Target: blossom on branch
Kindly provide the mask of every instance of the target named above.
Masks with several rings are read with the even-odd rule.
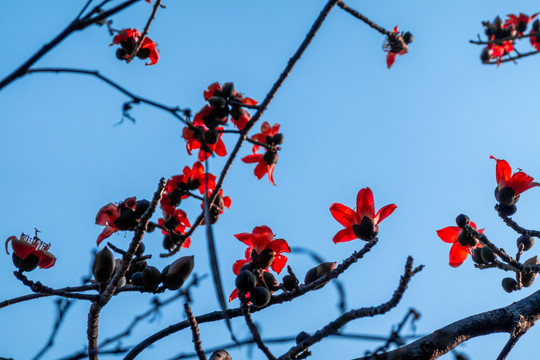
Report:
[[[229,209],[232,202],[230,196],[223,196],[223,189],[220,189],[213,203],[208,210],[209,212],[210,223],[213,224],[218,220],[220,215],[224,212],[225,207]],[[208,198],[210,199],[212,198],[213,188],[211,191],[209,188],[208,194]],[[201,208],[204,209],[204,200],[201,205]],[[203,224],[206,224],[206,217],[203,222]]]
[[[96,224],[106,226],[97,239],[97,245],[117,231],[134,230],[138,224],[141,216],[145,213],[149,206],[149,202],[146,200],[141,200],[137,201],[135,197],[130,197],[119,203],[110,203],[102,207],[98,212],[96,216]]]
[[[199,149],[198,160],[202,162],[206,160],[214,153],[219,156],[223,156],[228,155],[225,146],[221,138],[223,134],[219,131],[224,129],[221,127],[214,129],[208,129],[204,126],[199,125],[198,123],[194,122],[192,127],[188,126],[184,127],[182,134],[183,138],[186,140],[186,149],[191,156],[192,150]]]
[[[31,238],[23,233],[20,237],[10,236],[5,243],[6,252],[9,256],[8,245],[10,241],[13,252],[12,258],[14,263],[20,270],[27,271],[31,271],[37,267],[45,269],[55,266],[56,258],[52,253],[48,251],[51,245],[43,242],[37,236],[38,229],[35,236]]]
[[[519,36],[523,35],[526,29],[528,24],[538,15],[538,13],[532,14],[534,15],[529,16],[523,13],[520,13],[519,16],[512,14],[507,15],[508,19],[505,20],[504,24],[504,28],[507,28],[513,26]]]
[[[246,163],[258,163],[254,170],[255,175],[259,180],[267,173],[270,181],[273,185],[276,185],[274,181],[273,174],[275,166],[278,160],[278,145],[283,144],[283,134],[279,133],[280,124],[274,124],[272,127],[268,122],[264,122],[261,127],[261,133],[258,133],[252,136],[252,139],[267,146],[265,146],[266,151],[265,154],[258,154],[258,150],[262,147],[256,144],[252,147],[252,154],[242,158],[242,161]]]
[[[341,230],[334,236],[333,241],[335,243],[350,241],[357,238],[368,241],[377,236],[379,229],[378,224],[392,213],[398,207],[394,204],[390,204],[383,207],[375,214],[374,200],[372,190],[368,187],[360,190],[357,195],[356,206],[356,211],[342,204],[338,203],[333,203],[330,207],[330,211],[332,215],[341,225],[345,226],[345,229]]]
[[[452,267],[456,267],[460,266],[471,252],[471,249],[481,248],[482,244],[475,238],[467,233],[467,231],[457,226],[450,226],[442,229],[437,230],[437,234],[442,241],[453,244],[450,250],[449,257],[449,265]],[[471,221],[470,226],[477,230],[476,224]],[[483,233],[484,229],[481,229],[477,232]]]
[[[161,203],[169,204],[174,207],[176,207],[180,204],[181,200],[189,197],[189,191],[199,190],[200,194],[204,194],[206,186],[212,191],[215,187],[216,176],[212,174],[204,172],[204,165],[200,162],[195,162],[191,169],[189,166],[185,166],[182,175],[176,175],[171,177],[167,182],[165,188],[164,195],[162,199],[167,197],[169,198]]]
[[[497,186],[495,190],[495,196],[497,201],[504,205],[510,206],[515,204],[519,199],[521,193],[535,186],[540,186],[538,182],[533,182],[534,178],[530,176],[522,171],[519,171],[513,174],[510,166],[507,161],[495,158],[494,156],[490,156],[490,159],[496,160],[496,176]]]
[[[408,44],[413,42],[413,35],[409,32],[399,34],[398,26],[395,26],[392,31],[387,37],[383,45],[383,49],[387,52],[386,59],[387,66],[389,70],[395,61],[397,55],[402,55],[408,52]]]
[[[231,115],[231,119],[235,126],[241,131],[251,118],[250,114],[241,105],[247,105],[252,106],[257,105],[257,101],[244,96],[236,91],[232,82],[224,83],[223,86],[216,82],[210,85],[207,90],[204,91],[204,99],[210,104],[204,108],[204,122],[207,127],[209,123],[215,122],[215,119],[221,119],[223,124],[226,122],[229,114]]]
[[[119,60],[127,60],[136,47],[142,35],[138,29],[123,29],[113,38],[113,42],[109,45],[119,44],[122,46],[117,49],[116,55]],[[156,48],[156,43],[146,36],[145,37],[136,55],[135,56],[143,60],[148,58],[150,62],[144,65],[154,65],[159,59],[159,54]]]

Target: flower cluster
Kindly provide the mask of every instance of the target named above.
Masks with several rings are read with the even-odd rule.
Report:
[[[246,163],[258,163],[254,170],[255,175],[259,180],[267,173],[270,181],[273,185],[276,185],[273,178],[273,172],[278,159],[278,145],[282,144],[284,139],[283,134],[279,133],[280,124],[274,124],[272,127],[268,122],[264,122],[261,127],[261,133],[258,133],[252,136],[252,139],[264,145],[266,151],[265,154],[257,154],[262,145],[255,144],[252,148],[252,154],[242,158],[242,161]]]
[[[387,37],[383,45],[383,49],[387,52],[386,59],[387,67],[391,68],[396,59],[397,55],[402,55],[408,52],[408,44],[412,43],[414,38],[411,32],[399,33],[398,26],[395,26],[392,31]]]
[[[503,57],[514,51],[515,40],[521,38],[527,30],[528,25],[539,13],[529,16],[520,12],[519,16],[512,14],[507,15],[507,19],[503,23],[502,19],[498,16],[491,22],[487,21],[482,23],[485,28],[485,33],[489,41],[487,45],[483,50],[481,54],[481,61],[486,63],[492,60],[496,60],[499,66]],[[536,50],[540,50],[540,23],[537,19],[533,24],[530,34],[537,34],[536,36],[530,36],[530,43]]]
[[[134,50],[142,35],[137,29],[123,29],[113,38],[113,42],[109,45],[119,44],[121,47],[116,50],[116,55],[119,60],[128,60],[130,55]],[[151,65],[156,64],[159,59],[159,54],[156,48],[156,43],[146,36],[145,36],[140,48],[135,56],[143,60],[148,59],[151,61],[144,65]]]
[[[394,204],[390,204],[385,206],[375,213],[373,193],[369,187],[360,190],[357,195],[356,204],[356,211],[342,204],[338,203],[333,203],[330,207],[330,211],[332,215],[345,229],[341,230],[334,236],[333,241],[335,243],[350,241],[357,238],[368,241],[377,236],[379,229],[378,224],[392,213],[398,207]]]
[[[135,197],[130,197],[119,203],[110,203],[102,207],[97,213],[95,223],[106,227],[104,229],[97,239],[97,245],[114,233],[118,231],[134,230],[138,224],[140,219],[149,207],[150,203],[146,200],[141,200],[137,201]]]
[[[198,156],[199,161],[206,161],[214,152],[219,156],[225,156],[227,153],[224,143],[221,139],[223,127],[228,121],[230,115],[232,121],[241,131],[251,118],[249,114],[242,106],[254,106],[258,103],[249,97],[245,97],[235,90],[233,83],[225,83],[223,86],[216,82],[210,85],[204,92],[204,98],[208,103],[195,116],[192,123],[183,129],[183,137],[186,141],[186,148],[190,156],[193,149],[200,149]]]
[[[449,257],[449,265],[452,267],[456,267],[460,266],[471,252],[471,249],[482,248],[482,244],[476,238],[471,235],[463,228],[464,224],[459,224],[463,227],[451,226],[438,230],[437,229],[437,234],[442,241],[453,244],[450,250]],[[478,228],[474,222],[469,222],[467,217],[466,224],[476,229]],[[484,228],[477,231],[483,233]]]
[[[48,251],[51,245],[43,242],[37,236],[38,229],[36,231],[36,235],[32,238],[24,234],[23,234],[18,238],[14,236],[10,236],[5,242],[6,251],[9,255],[8,245],[11,241],[11,246],[13,251],[12,258],[14,265],[22,271],[31,271],[38,267],[44,269],[52,267],[56,263],[56,258],[52,253]]]

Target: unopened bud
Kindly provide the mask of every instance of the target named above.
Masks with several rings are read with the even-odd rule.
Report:
[[[299,333],[296,338],[295,341],[297,345],[301,344],[303,341],[310,337],[311,337],[310,334],[304,331],[303,331]]]
[[[184,283],[191,273],[193,269],[194,265],[194,256],[186,256],[178,259],[168,266],[167,271],[164,268],[162,279],[163,277],[163,282],[166,287],[171,290],[176,290],[180,288]]]
[[[463,214],[459,214],[456,218],[455,220],[458,227],[459,227],[462,229],[464,229],[466,225],[469,225],[470,221],[469,217],[467,215]]]
[[[534,273],[530,272],[532,273],[523,273],[522,276],[522,284],[524,287],[528,287],[532,285],[537,277],[538,273]],[[524,265],[532,266],[540,264],[539,263],[538,256],[534,256],[524,262]]]
[[[235,85],[231,82],[226,82],[228,83],[223,84],[222,91],[222,95],[226,98],[234,96],[236,93],[234,86]]]
[[[105,247],[96,254],[92,268],[92,272],[96,281],[100,283],[108,283],[111,279],[114,273],[116,265],[113,253],[109,249],[106,245]]]
[[[523,251],[527,251],[531,249],[534,244],[534,240],[532,237],[524,235],[521,235],[517,240],[517,244],[518,250],[521,245]]]
[[[263,275],[264,283],[264,284],[272,293],[278,290],[279,288],[279,284],[277,280],[271,273],[267,272],[263,272],[262,275]]]
[[[496,254],[488,247],[486,246],[481,249],[481,256],[483,260],[487,263],[490,263],[496,260]]]
[[[209,360],[232,360],[232,358],[228,352],[224,350],[217,350],[210,356]]]
[[[132,285],[135,286],[142,286],[144,285],[143,278],[143,272],[136,272],[132,275],[131,279]]]
[[[292,276],[288,275],[285,275],[282,280],[283,286],[286,290],[291,291],[298,287],[299,284],[298,279],[294,279]]]
[[[267,305],[270,301],[271,297],[271,294],[269,290],[265,287],[261,286],[257,286],[254,290],[250,292],[250,294],[249,301],[256,307],[263,307]]]
[[[208,99],[209,104],[213,107],[217,109],[225,107],[227,103],[226,104],[226,100],[223,97],[219,96],[213,96]]]
[[[403,38],[403,39],[406,44],[409,44],[413,42],[414,38],[413,34],[410,32],[408,31],[404,33]]]
[[[143,280],[143,284],[146,288],[151,289],[153,289],[157,287],[161,282],[161,273],[156,267],[152,266],[148,266],[144,269],[142,278]]]
[[[255,249],[251,253],[251,257],[254,264],[263,269],[265,269],[269,267],[273,262],[275,257],[274,251],[270,249],[264,249],[259,255]]]
[[[325,262],[311,269],[306,273],[304,281],[305,284],[309,284],[317,280],[323,276],[329,273],[336,268],[336,262]],[[327,281],[316,287],[315,289],[321,288],[331,280],[327,280]]]
[[[504,290],[508,293],[510,293],[516,290],[517,288],[517,282],[516,280],[512,278],[507,277],[502,280],[502,286]]]
[[[238,275],[235,280],[235,283],[236,287],[239,291],[241,293],[245,294],[252,291],[256,287],[257,281],[256,277],[251,271],[245,270],[244,271],[240,271]]]

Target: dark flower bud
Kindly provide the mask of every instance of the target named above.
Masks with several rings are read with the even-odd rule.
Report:
[[[145,287],[149,289],[153,289],[157,287],[161,282],[161,273],[156,267],[152,266],[148,266],[144,269],[143,274],[143,283]]]
[[[249,301],[256,307],[263,307],[267,305],[270,301],[271,297],[271,294],[269,290],[265,287],[261,286],[257,286],[254,290],[250,292],[250,294]]]
[[[481,256],[483,260],[487,263],[490,263],[496,260],[496,254],[488,247],[486,246],[481,249]]]
[[[226,104],[226,100],[223,97],[219,96],[213,96],[208,99],[209,104],[216,109],[225,107],[227,103]]]
[[[251,271],[245,270],[244,271],[240,271],[238,275],[235,280],[235,283],[236,287],[239,291],[241,293],[245,294],[252,291],[256,287],[257,281],[256,277]]]
[[[272,293],[278,290],[279,290],[279,284],[277,280],[271,273],[267,272],[263,272],[262,274],[264,282],[264,284],[263,285],[267,287]]]
[[[273,144],[273,136],[267,135],[265,139],[265,142],[268,144]]]
[[[106,246],[96,254],[92,268],[92,272],[96,281],[100,283],[108,283],[111,279],[113,275],[116,266],[114,256],[107,246]]]
[[[145,246],[143,242],[140,242],[135,253],[136,256],[141,256],[143,255],[145,250]]]
[[[210,129],[210,130],[207,131],[205,135],[206,142],[209,144],[216,144],[218,141],[219,137],[219,133],[215,130]]]
[[[482,62],[483,63],[489,62],[490,59],[489,50],[486,46],[482,51],[480,57],[480,59]]]
[[[116,51],[116,55],[117,59],[122,60],[126,60],[127,56],[129,56],[129,54],[122,48],[118,48]]]
[[[471,255],[474,262],[481,265],[486,263],[481,256],[482,248],[475,248],[471,250]]]
[[[463,246],[467,246],[474,247],[478,244],[478,240],[471,235],[467,232],[467,231],[463,230],[459,233],[458,238],[458,242]]]
[[[175,243],[171,235],[165,235],[163,239],[162,245],[164,249],[169,251],[173,248]]]
[[[287,275],[283,277],[282,282],[284,288],[289,291],[292,291],[298,287],[299,283],[298,279],[294,279],[292,276],[288,275]]]
[[[297,345],[301,344],[303,341],[310,337],[311,337],[310,334],[304,331],[303,331],[299,333],[296,338],[295,341]]]
[[[151,50],[147,48],[140,48],[136,55],[138,58],[143,60],[148,58],[150,56]]]
[[[14,253],[12,255],[12,260],[14,265],[21,270],[29,272],[33,270],[38,266],[39,262],[39,257],[33,254],[29,254],[26,258],[23,259],[18,256]]]
[[[534,282],[538,274],[539,273],[522,273],[522,285],[525,287],[530,287]],[[534,256],[524,262],[524,265],[531,266],[538,265],[539,263],[538,256]]]
[[[143,278],[143,272],[139,272],[141,271],[134,273],[131,278],[131,282],[133,286],[142,286],[144,285]]]
[[[501,204],[510,206],[515,204],[519,198],[519,196],[515,196],[515,191],[510,187],[504,187],[497,192],[496,198]]]
[[[245,263],[240,269],[239,272],[246,270],[253,272],[253,271],[255,268],[254,264],[251,262],[247,262],[249,263]]]
[[[232,360],[232,358],[228,352],[224,350],[217,350],[210,356],[209,360]]]
[[[150,205],[150,201],[144,199],[142,200],[137,201],[135,210],[134,214],[136,219],[140,219],[145,212],[146,212]]]
[[[171,290],[176,290],[180,288],[184,283],[192,272],[194,265],[194,256],[186,256],[178,259],[171,264],[163,270],[163,277],[162,275],[163,282],[166,287]]]
[[[493,22],[493,26],[496,31],[501,30],[503,24],[501,19],[498,15],[494,20]]]
[[[221,94],[226,98],[232,97],[234,96],[236,92],[234,86],[235,85],[231,82],[228,82],[224,84],[223,85]]]
[[[155,230],[156,226],[155,223],[151,222],[148,222],[146,227],[146,231],[147,233],[151,233]]]
[[[278,161],[278,156],[277,152],[267,150],[263,157],[263,158],[268,165],[276,164]]]
[[[273,136],[273,140],[272,142],[276,145],[281,145],[283,143],[284,139],[284,135],[281,133],[279,133]]]
[[[232,106],[230,111],[230,115],[232,116],[234,120],[238,120],[244,113],[244,110],[239,106]]]
[[[356,224],[352,226],[353,232],[360,240],[368,241],[377,236],[378,232],[378,225],[375,225],[372,219],[366,216],[364,216],[360,224]]]
[[[512,278],[507,277],[502,280],[502,286],[504,290],[508,293],[510,293],[516,290],[517,290],[517,282],[516,280]]]
[[[130,265],[125,275],[127,279],[131,279],[134,273],[138,272],[142,272],[146,267],[147,265],[147,261],[145,260],[140,260],[142,261],[132,262]]]
[[[469,225],[470,221],[469,217],[467,215],[463,214],[459,214],[455,219],[457,226],[463,229],[464,229],[466,225]]]
[[[275,257],[273,250],[269,249],[264,249],[259,255],[256,250],[252,250],[251,255],[252,260],[255,265],[263,269],[265,269],[269,267],[272,263]]]
[[[539,32],[540,30],[540,20],[538,19],[537,19],[533,22],[532,27],[532,31],[535,32]]]
[[[411,32],[407,31],[408,32],[405,32],[402,38],[406,44],[409,44],[413,42],[414,38],[413,34]]]
[[[323,276],[329,273],[336,268],[336,262],[325,262],[311,269],[306,273],[304,281],[305,284],[309,284],[317,280]],[[330,280],[329,280],[316,287],[315,289],[321,288],[327,284]]]
[[[498,207],[498,211],[502,214],[507,216],[511,216],[515,214],[517,212],[517,208],[515,204],[513,205],[507,205],[499,204]]]
[[[521,245],[523,251],[527,251],[531,249],[534,244],[534,238],[529,236],[523,235],[521,235],[517,240],[517,245],[518,249],[519,249]]]

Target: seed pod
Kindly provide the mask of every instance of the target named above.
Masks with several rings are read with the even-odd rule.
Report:
[[[517,288],[517,282],[516,280],[512,278],[507,277],[502,280],[502,286],[504,290],[508,293],[510,293],[516,290]]]
[[[152,266],[148,266],[144,269],[143,274],[143,283],[145,287],[149,289],[153,289],[157,287],[161,282],[161,273],[156,267]]]
[[[463,214],[459,214],[456,218],[455,220],[458,227],[459,227],[462,229],[464,229],[466,225],[469,225],[470,221],[469,217],[467,215]]]
[[[135,272],[131,277],[131,282],[133,286],[142,286],[144,285],[143,278],[143,272],[139,271],[140,272]]]
[[[298,279],[293,279],[293,277],[289,275],[285,275],[282,280],[282,284],[285,289],[289,291],[293,291],[294,289],[298,287],[299,283]]]
[[[475,248],[471,250],[471,255],[474,262],[478,264],[484,264],[486,263],[481,256],[482,248]]]
[[[309,284],[315,281],[330,272],[336,268],[336,262],[325,262],[311,269],[306,273],[304,281],[305,284]],[[330,280],[329,280],[316,287],[315,289],[321,288],[327,284]]]
[[[471,235],[467,232],[467,231],[463,230],[459,233],[458,238],[458,242],[463,246],[469,246],[474,247],[478,244],[478,240]]]
[[[482,248],[481,252],[481,256],[483,260],[487,263],[490,263],[496,260],[496,254],[488,247],[486,246]]]
[[[278,156],[277,152],[272,151],[268,150],[269,151],[266,151],[263,157],[263,160],[269,165],[276,164],[278,161]]]
[[[223,84],[222,90],[221,92],[223,96],[223,97],[228,98],[234,96],[236,93],[234,86],[235,85],[231,82],[226,82],[228,83]]]
[[[507,216],[511,216],[515,214],[517,212],[517,208],[515,204],[507,206],[508,205],[499,204],[498,207],[498,211],[502,214]]]
[[[18,256],[14,253],[12,255],[12,260],[15,266],[20,269],[20,270],[29,272],[33,270],[38,266],[39,262],[39,257],[33,254],[29,254],[26,258],[23,259]]]
[[[284,135],[281,133],[279,133],[275,135],[274,134],[272,142],[277,145],[281,145],[283,143],[284,139]]]
[[[504,187],[497,192],[496,197],[497,201],[504,205],[510,206],[515,204],[519,198],[519,196],[515,196],[515,191],[510,187]]]
[[[121,60],[125,60],[128,55],[128,53],[122,48],[118,48],[116,51],[116,55],[117,59]]]
[[[241,270],[235,280],[235,284],[240,293],[246,294],[246,293],[250,292],[254,289],[255,289],[257,283],[257,279],[255,275],[250,271],[246,270],[242,271]]]
[[[304,331],[303,331],[299,333],[296,338],[295,341],[297,345],[301,344],[303,341],[310,337],[310,334]]]
[[[208,99],[209,104],[213,107],[217,109],[225,107],[227,103],[226,104],[226,100],[223,97],[219,96],[213,96]]]
[[[372,219],[364,215],[360,224],[356,224],[352,226],[353,232],[360,240],[368,241],[377,236],[379,227],[375,225]]]
[[[167,271],[163,270],[163,282],[166,287],[171,290],[176,290],[180,288],[184,283],[191,273],[193,269],[194,265],[194,256],[186,256],[178,259],[168,266]]]
[[[264,283],[263,285],[267,287],[272,293],[278,290],[279,290],[279,284],[277,280],[271,273],[267,272],[262,272]]]
[[[521,245],[523,251],[527,251],[531,249],[534,244],[534,238],[529,236],[523,235],[521,235],[517,240],[517,244],[518,250]]]
[[[539,273],[523,273],[522,276],[522,285],[525,287],[530,287],[534,282],[538,274]],[[539,263],[538,256],[534,256],[524,262],[524,265],[538,265]]]
[[[403,36],[403,39],[406,44],[409,44],[413,42],[414,38],[413,34],[412,33],[407,31]]]
[[[250,292],[250,294],[249,301],[256,307],[263,307],[267,305],[270,301],[271,297],[271,294],[269,290],[265,287],[261,286],[257,286],[254,290]]]
[[[259,255],[256,250],[252,250],[251,255],[252,260],[255,265],[263,269],[265,269],[269,267],[272,263],[275,257],[273,250],[269,249],[264,249]]]
[[[100,283],[108,283],[111,279],[114,273],[116,265],[115,261],[114,256],[107,246],[106,246],[96,254],[92,268],[92,272],[96,281]]]
[[[239,272],[246,270],[253,272],[255,265],[251,262],[247,262],[240,268]]]
[[[489,61],[490,60],[489,49],[486,47],[484,47],[480,55],[480,59],[482,63],[485,63]]]
[[[217,350],[210,356],[209,360],[232,360],[232,358],[228,352],[224,350]]]

